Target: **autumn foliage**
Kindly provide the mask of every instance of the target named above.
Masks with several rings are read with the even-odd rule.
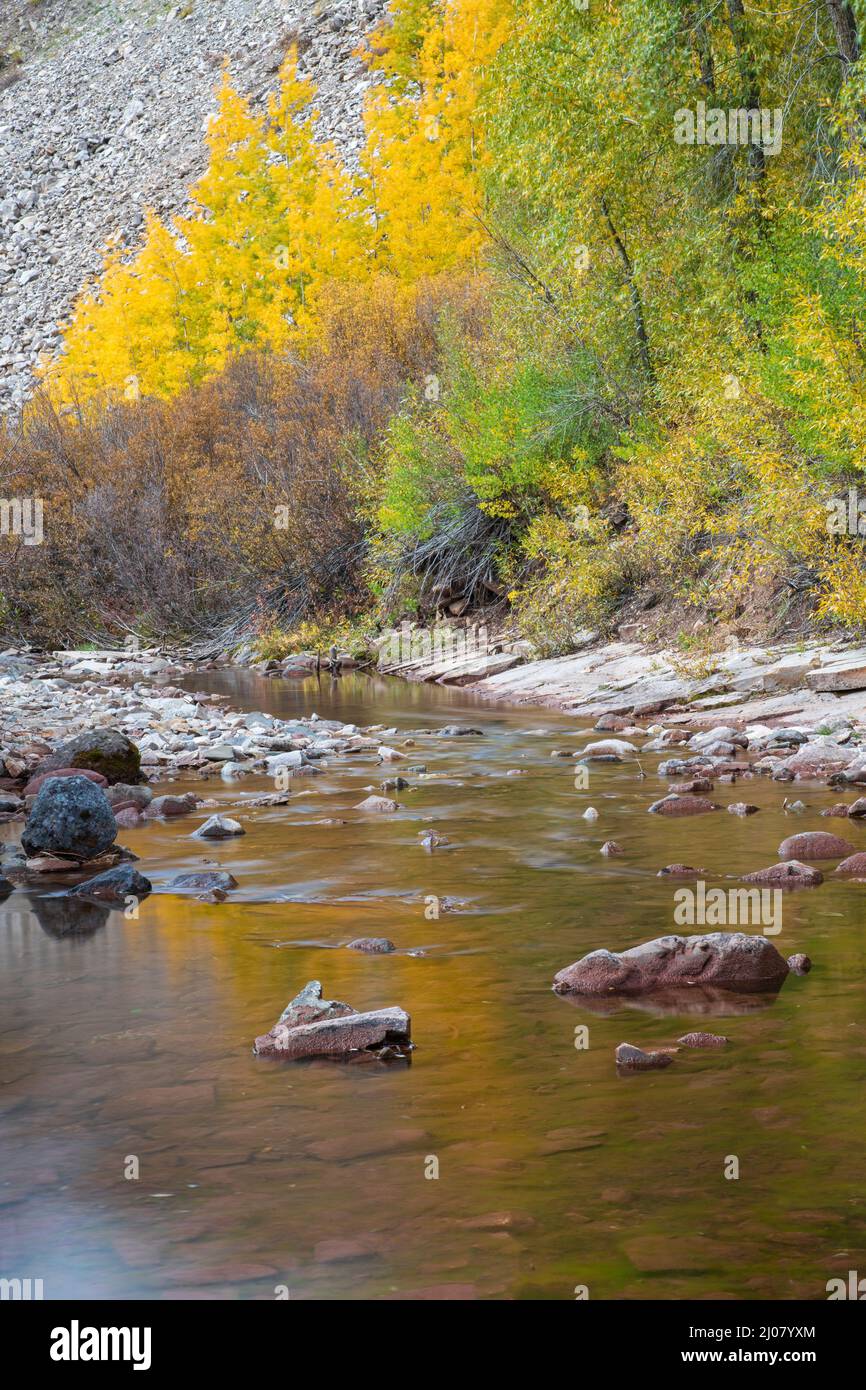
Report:
[[[188,212],[168,224],[151,215],[139,248],[109,247],[101,279],[84,290],[20,435],[5,440],[5,477],[50,501],[47,545],[5,563],[6,622],[17,630],[187,629],[262,613],[289,628],[312,614],[400,616],[434,609],[443,596],[498,603],[543,650],[568,651],[578,627],[606,628],[632,602],[661,636],[703,623],[720,635],[796,631],[806,622],[855,628],[866,625],[865,537],[828,528],[830,502],[863,480],[866,440],[866,196],[861,39],[838,50],[835,3],[814,0],[809,21],[782,0],[703,7],[678,0],[616,0],[584,9],[562,0],[394,0],[366,55],[377,79],[365,103],[365,144],[355,169],[315,136],[315,92],[290,51],[268,108],[254,111],[224,72]],[[681,140],[682,113],[702,109],[779,115],[773,148],[747,138]]]

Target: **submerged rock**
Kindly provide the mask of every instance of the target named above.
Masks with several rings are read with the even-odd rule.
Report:
[[[622,847],[616,842],[611,840],[604,843],[601,847],[599,852],[603,855],[607,857],[618,855],[623,853]]]
[[[809,974],[809,970],[812,969],[812,960],[810,960],[808,955],[803,955],[801,951],[796,951],[794,955],[788,957],[788,970],[795,974]]]
[[[396,950],[394,943],[387,938],[379,937],[366,937],[356,939],[349,943],[346,949],[369,953],[390,953]]]
[[[681,796],[673,793],[653,803],[648,809],[650,813],[672,817],[692,816],[718,810],[719,806],[700,796],[690,795]]]
[[[661,937],[620,953],[603,949],[592,952],[555,975],[554,992],[592,995],[645,993],[654,990],[699,984],[742,993],[777,990],[789,972],[786,962],[767,938],[739,933],[712,932],[688,937],[672,935]]]
[[[123,903],[129,896],[140,899],[150,894],[152,890],[152,883],[130,865],[126,862],[78,885],[70,891],[70,896],[90,898],[105,902]]]
[[[847,841],[827,832],[816,831],[797,834],[786,838],[780,845],[778,852],[782,860],[816,860],[841,858],[854,852],[856,848]]]
[[[812,969],[812,961],[808,956],[802,953],[795,953],[788,958],[787,963],[791,972],[800,975],[805,975]]]
[[[189,814],[194,811],[201,799],[192,792],[181,795],[164,794],[156,797],[144,808],[144,814],[147,819],[165,818]]]
[[[838,864],[834,872],[838,874],[854,874],[866,876],[866,852],[857,852],[845,858],[842,862]]]
[[[32,857],[60,855],[83,861],[95,858],[109,848],[115,840],[117,827],[113,811],[102,790],[83,775],[46,780],[40,787],[21,837],[21,843],[27,855]]]
[[[223,892],[238,887],[238,882],[230,872],[222,870],[208,870],[191,872],[182,874],[171,880],[167,887],[178,891],[199,894],[206,893],[218,890]]]
[[[216,839],[224,839],[244,835],[246,832],[239,822],[231,818],[216,814],[210,818],[191,835],[195,838]]]
[[[803,886],[818,886],[824,882],[822,872],[793,859],[741,876],[741,881],[785,888]]]
[[[385,797],[371,795],[366,798],[360,803],[356,804],[355,809],[368,812],[389,813],[394,812],[400,809],[397,802]]]
[[[683,864],[672,864],[659,870],[657,876],[668,876],[678,878],[687,878],[704,877],[707,870]]]
[[[253,1049],[255,1055],[293,1060],[320,1057],[348,1060],[366,1053],[384,1060],[408,1055],[412,1048],[410,1018],[401,1008],[393,1007],[359,1013],[346,1004],[322,999],[322,985],[312,980],[287,1007],[277,1024],[266,1034],[256,1038]]]
[[[720,1048],[726,1045],[730,1041],[727,1037],[706,1032],[697,1031],[686,1034],[676,1040],[678,1044],[685,1047],[702,1049],[709,1048]]]
[[[656,1050],[646,1051],[628,1043],[621,1043],[616,1047],[615,1056],[617,1066],[631,1070],[651,1070],[667,1068],[673,1061],[673,1054],[671,1050]]]
[[[742,817],[747,817],[758,812],[760,808],[755,805],[747,803],[731,803],[727,808],[729,813]]]

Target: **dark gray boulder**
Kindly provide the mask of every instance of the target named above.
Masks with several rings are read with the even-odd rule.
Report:
[[[139,749],[118,729],[101,728],[84,732],[63,744],[39,764],[35,771],[35,775],[71,767],[91,770],[104,776],[109,784],[122,783],[137,784],[141,779]]]
[[[50,778],[42,784],[34,802],[21,837],[22,846],[29,856],[60,855],[83,861],[91,859],[109,849],[116,837],[117,827],[112,809],[102,790],[84,777],[74,776],[61,778]]]
[[[108,870],[78,885],[70,891],[70,896],[87,898],[110,903],[124,903],[129,896],[140,899],[149,895],[152,890],[152,883],[130,864],[124,863]]]

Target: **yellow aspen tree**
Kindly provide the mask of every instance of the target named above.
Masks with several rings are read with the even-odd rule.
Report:
[[[260,234],[268,265],[265,321],[269,343],[279,348],[296,330],[307,334],[316,323],[315,305],[318,292],[326,279],[357,278],[364,274],[368,259],[364,243],[366,231],[361,219],[362,208],[353,194],[353,182],[339,161],[332,145],[315,142],[315,84],[298,76],[296,50],[291,50],[281,70],[279,91],[269,101],[266,143],[269,156],[267,169],[273,215]]]
[[[395,24],[374,36],[374,60],[386,79],[369,95],[365,110],[366,142],[362,160],[369,211],[378,255],[386,268],[411,281],[447,269],[472,264],[486,236],[477,216],[483,205],[482,178],[486,161],[484,134],[477,110],[487,68],[506,38],[512,6],[511,0],[447,0],[440,6],[429,4],[424,16],[416,0],[405,0],[391,9]],[[411,26],[412,40],[407,42],[407,27]]]
[[[124,262],[122,248],[116,244],[109,246],[100,283],[82,294],[65,329],[65,355],[46,367],[44,374],[50,391],[60,404],[108,395],[133,401],[143,394],[174,395],[194,379],[195,363],[189,342],[184,307],[187,264],[171,232],[154,214],[147,214],[144,245],[131,262]]]

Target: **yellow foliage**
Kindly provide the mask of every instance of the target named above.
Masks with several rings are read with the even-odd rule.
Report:
[[[366,195],[374,224],[376,252],[389,270],[410,280],[474,262],[487,236],[477,216],[483,212],[482,176],[488,160],[478,106],[486,69],[507,36],[513,0],[452,0],[428,13],[409,83],[388,82],[373,89],[365,108],[367,139],[362,161]],[[401,71],[391,33],[400,33],[399,26],[393,31],[383,30],[377,36],[380,68],[388,75]]]

